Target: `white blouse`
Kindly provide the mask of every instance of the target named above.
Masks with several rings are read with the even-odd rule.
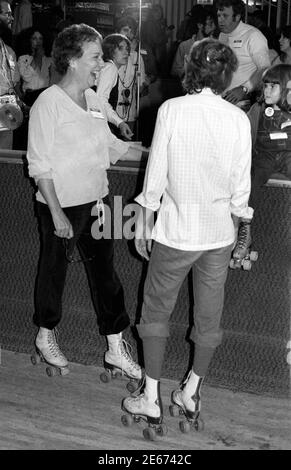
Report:
[[[87,112],[79,106],[59,87],[55,84],[42,92],[30,110],[27,157],[29,165],[29,175],[37,180],[41,178],[47,178],[53,180],[57,196],[62,207],[75,206],[101,199],[108,194],[108,187],[107,170],[111,163],[115,163],[122,155],[126,154],[129,148],[129,144],[118,139],[110,132],[102,105],[95,92],[90,89],[86,90]],[[35,196],[39,202],[47,203],[39,191]]]
[[[232,214],[238,217],[252,218],[253,210],[248,204],[251,184],[250,172],[251,166],[251,140],[250,123],[246,114],[238,108],[224,100],[209,89],[205,89],[200,93],[171,99],[162,104],[159,111],[144,181],[143,192],[135,199],[139,204],[153,211],[158,211],[157,221],[153,229],[152,238],[162,244],[177,249],[192,251],[209,250],[227,246],[234,242],[235,236]]]
[[[52,63],[51,57],[43,56],[41,69],[40,71],[32,67],[33,56],[27,55],[21,55],[18,60],[18,66],[19,70],[23,83],[22,87],[24,92],[28,89],[35,90],[48,87],[50,83],[50,67]]]

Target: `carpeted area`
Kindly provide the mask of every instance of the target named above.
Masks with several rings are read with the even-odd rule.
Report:
[[[242,391],[284,397],[288,396],[290,391],[289,366],[286,361],[287,350],[286,345],[290,337],[290,212],[291,188],[267,187],[263,189],[263,198],[253,226],[254,249],[259,250],[259,258],[250,272],[229,270],[226,288],[225,306],[223,316],[224,340],[217,350],[211,364],[206,382],[211,385]],[[34,279],[36,274],[39,247],[37,226],[32,204],[33,190],[29,181],[24,175],[22,165],[1,163],[0,213],[1,226],[0,235],[1,258],[0,269],[0,343],[2,348],[22,352],[32,352],[36,329],[32,324]],[[69,269],[64,298],[63,320],[60,325],[60,343],[69,360],[86,364],[97,364],[101,366],[106,344],[104,338],[99,335],[83,267],[79,265],[71,265]],[[171,337],[168,342],[163,377],[180,380],[186,372],[192,352],[190,343],[186,340],[193,304],[191,288],[191,275],[183,284],[171,321]],[[139,316],[142,284],[145,266],[136,256],[131,242],[118,239],[115,243],[115,256],[116,268],[124,286],[127,308],[133,324]],[[142,180],[142,174],[138,177],[133,173],[111,171],[109,176],[112,194],[122,194],[125,203],[138,193]],[[140,351],[140,342],[134,340],[132,332],[128,330],[125,335],[133,345],[133,355]]]

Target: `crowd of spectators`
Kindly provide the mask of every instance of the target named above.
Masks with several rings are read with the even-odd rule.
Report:
[[[214,6],[195,5],[186,15],[177,28],[167,23],[163,9],[160,5],[155,5],[148,9],[143,9],[141,25],[139,29],[139,11],[135,8],[127,8],[116,19],[114,32],[124,35],[131,43],[127,63],[118,68],[119,94],[115,111],[118,116],[114,125],[123,128],[122,138],[131,138],[129,130],[125,131],[127,124],[134,133],[137,116],[136,110],[138,106],[137,92],[140,100],[150,93],[150,85],[158,79],[167,79],[180,84],[183,78],[185,61],[193,43],[207,37],[216,38],[223,42],[229,43],[234,35],[241,40],[239,35],[246,34],[254,38],[248,42],[253,51],[250,55],[265,57],[261,65],[256,61],[248,65],[247,74],[258,72],[252,84],[239,60],[239,67],[234,77],[234,82],[224,97],[235,104],[248,102],[259,81],[261,69],[282,63],[291,64],[291,26],[284,26],[279,33],[268,26],[264,10],[256,10],[248,15],[248,25],[244,21],[244,4],[239,0],[217,0]],[[54,67],[50,56],[53,43],[58,33],[74,22],[74,18],[68,14],[64,20],[64,13],[60,7],[53,7],[50,14],[49,24],[45,31],[35,25],[19,30],[20,7],[27,13],[30,7],[30,0],[22,0],[12,11],[7,1],[0,0],[0,8],[3,13],[0,18],[1,53],[3,57],[3,45],[6,45],[6,54],[14,58],[9,63],[15,62],[13,70],[13,87],[25,105],[30,107],[41,92],[49,86],[59,81],[60,77]],[[223,19],[218,22],[218,11],[229,10],[234,14],[230,24],[233,31],[223,30]],[[26,147],[25,139],[18,130],[15,134],[15,148]],[[233,49],[238,57],[244,50],[236,45]],[[13,13],[18,19],[18,26],[13,26]],[[30,20],[27,15],[23,25],[30,24]],[[1,96],[9,91],[1,89]],[[266,49],[270,57],[266,59]],[[2,67],[6,63],[2,57]],[[178,92],[183,93],[181,85]]]

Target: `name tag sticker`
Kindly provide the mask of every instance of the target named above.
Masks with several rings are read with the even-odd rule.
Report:
[[[288,139],[288,134],[284,132],[278,132],[274,133],[270,133],[269,136],[270,134],[270,138],[271,140]]]
[[[283,129],[289,126],[291,126],[291,120],[289,120],[281,124],[281,129]]]
[[[233,43],[233,47],[236,48],[241,48],[243,44],[243,41],[241,40],[234,40]]]
[[[98,110],[94,110],[90,109],[90,112],[93,117],[97,119],[105,119],[105,118],[102,113],[102,112]]]

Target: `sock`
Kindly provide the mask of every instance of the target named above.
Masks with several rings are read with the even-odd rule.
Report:
[[[111,353],[116,354],[121,340],[122,340],[122,333],[118,333],[118,334],[107,335],[106,337],[108,342],[108,349]]]
[[[195,353],[194,357],[193,370],[195,374],[201,377],[206,375],[210,362],[215,351],[215,348],[205,347],[195,344]]]
[[[164,355],[167,339],[166,337],[143,337],[143,346],[144,360],[146,375],[156,380],[160,380],[163,362]]]

